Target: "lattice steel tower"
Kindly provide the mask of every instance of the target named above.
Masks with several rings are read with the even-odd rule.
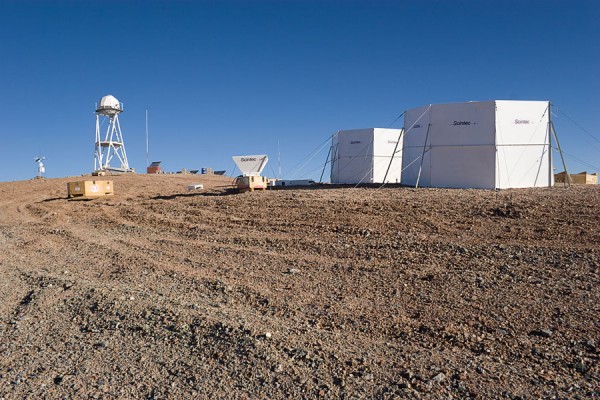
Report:
[[[129,166],[118,116],[123,110],[123,105],[112,94],[102,97],[96,110],[96,131],[94,172],[106,171],[127,172],[134,172]],[[108,125],[104,136],[102,139],[100,129],[102,124],[108,120]],[[118,167],[110,165],[111,161],[116,157],[120,164]]]

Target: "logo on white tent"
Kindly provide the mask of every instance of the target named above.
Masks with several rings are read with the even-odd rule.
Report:
[[[530,124],[530,120],[523,120],[515,119],[515,124]]]

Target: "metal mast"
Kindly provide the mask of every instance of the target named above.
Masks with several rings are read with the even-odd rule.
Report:
[[[559,152],[563,166],[565,175],[564,186],[571,186],[572,182],[566,165],[561,147],[554,126],[551,116],[552,112],[551,111],[551,103],[548,103],[548,130],[550,154],[549,153],[550,161],[550,172],[552,175],[552,160],[551,156],[552,144],[552,136],[553,136],[556,142],[558,152]]]
[[[148,110],[146,110],[146,151],[146,167],[150,166],[149,165],[149,147],[148,128]]]

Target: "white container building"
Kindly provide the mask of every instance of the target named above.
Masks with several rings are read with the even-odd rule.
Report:
[[[403,184],[431,187],[498,189],[510,188],[545,187],[553,185],[553,174],[549,122],[549,101],[513,101],[497,100],[491,101],[429,105],[409,110],[405,113],[405,132],[403,152]]]
[[[332,138],[331,174],[330,179],[332,184],[384,183],[384,177],[386,183],[401,183],[402,153],[402,129],[366,128],[368,129],[340,130]]]

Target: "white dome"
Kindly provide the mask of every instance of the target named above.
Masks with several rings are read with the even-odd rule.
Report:
[[[98,110],[117,110],[121,111],[122,110],[121,106],[119,102],[114,96],[110,95],[106,95],[100,99]]]

